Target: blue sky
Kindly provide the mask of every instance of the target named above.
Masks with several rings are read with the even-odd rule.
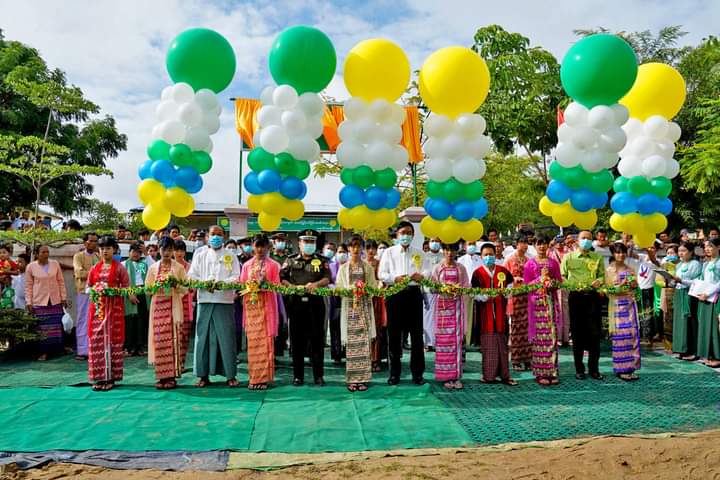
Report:
[[[257,97],[261,89],[271,81],[267,68],[267,52],[275,36],[285,27],[300,24],[314,25],[329,34],[338,54],[338,72],[325,93],[340,100],[348,97],[341,78],[344,57],[354,44],[367,38],[382,37],[393,39],[406,51],[414,70],[435,49],[454,44],[469,45],[477,28],[496,23],[530,38],[532,45],[541,45],[560,58],[575,40],[572,29],[604,26],[614,30],[636,31],[680,24],[689,32],[682,43],[695,44],[708,35],[719,35],[720,1],[710,0],[658,1],[624,0],[539,2],[532,0],[421,0],[323,1],[319,0],[247,1],[218,0],[188,1],[170,0],[76,1],[0,0],[0,26],[8,39],[21,41],[38,48],[51,67],[66,70],[69,80],[81,88],[105,113],[115,117],[121,130],[129,136],[128,150],[107,164],[115,173],[114,178],[92,178],[97,198],[113,202],[120,210],[136,206],[137,166],[145,160],[145,151],[155,119],[154,112],[161,90],[170,83],[164,65],[165,52],[173,37],[184,29],[199,26],[215,29],[228,38],[235,50],[239,65],[232,85],[219,95],[224,109],[221,130],[214,137],[214,168],[205,177],[205,189],[195,196],[197,202],[236,203],[239,139],[234,130],[231,97]],[[307,205],[336,205],[339,182],[335,179],[310,179]]]

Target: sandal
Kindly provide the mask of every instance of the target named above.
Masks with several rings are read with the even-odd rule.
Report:
[[[509,379],[502,379],[501,382],[502,384],[510,386],[517,386],[518,384],[519,383],[515,380],[511,378],[507,378]]]
[[[443,387],[449,390],[455,389],[455,383],[456,382],[450,381],[443,383]]]
[[[201,378],[198,382],[196,382],[195,386],[199,388],[204,388],[212,384],[211,383],[209,380],[210,379],[205,379]]]
[[[559,385],[559,379],[555,377],[553,377],[550,381],[550,385]]]
[[[233,378],[226,381],[226,385],[229,387],[234,388],[239,386],[241,384],[237,381],[238,380]]]
[[[115,385],[114,381],[110,381],[104,385],[103,391],[107,392],[111,390],[115,387]]]
[[[518,364],[513,364],[512,367],[513,371],[520,372],[526,371],[525,370],[525,369],[522,365]]]
[[[355,392],[359,389],[358,388],[357,384],[349,384],[347,387],[348,391],[353,392]]]
[[[487,384],[496,384],[499,382],[495,379],[489,380],[487,380],[483,378],[483,379],[480,380],[480,383]]]
[[[177,384],[175,380],[173,380],[175,379],[167,381],[164,385],[164,389],[169,390],[171,390],[177,388]]]
[[[165,383],[161,381],[160,381],[156,383],[155,386],[156,389],[161,390],[165,389]]]
[[[366,391],[368,390],[368,386],[365,384],[359,384],[357,387],[357,391],[362,391],[360,392]]]
[[[539,385],[545,386],[549,386],[551,383],[551,381],[547,378],[539,378],[536,380]]]
[[[454,387],[456,390],[460,390],[464,389],[464,386],[461,381],[457,380],[459,381],[454,382]]]
[[[96,392],[104,391],[104,383],[96,383],[92,386],[92,390]]]

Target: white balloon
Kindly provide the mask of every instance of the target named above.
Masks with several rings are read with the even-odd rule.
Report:
[[[364,143],[368,143],[374,136],[375,131],[376,127],[375,123],[368,117],[361,117],[360,119],[353,123],[354,127],[354,131],[357,139]]]
[[[480,114],[473,114],[472,116],[475,123],[475,127],[477,132],[480,133],[484,133],[487,127],[487,125],[486,121],[482,115]]]
[[[193,150],[203,150],[207,147],[210,140],[209,133],[202,127],[198,126],[188,128],[185,137],[185,143]],[[255,146],[259,146],[260,143],[254,142]]]
[[[674,159],[670,159],[669,161],[666,161],[664,174],[662,175],[670,179],[675,178],[679,174],[680,170],[680,166],[678,161]]]
[[[281,125],[281,119],[283,111],[282,109],[276,106],[272,105],[264,105],[258,110],[257,117],[260,127],[266,127],[272,125]]]
[[[302,111],[298,109],[294,109],[283,112],[281,116],[281,121],[286,130],[290,134],[301,132],[305,127],[307,122],[305,116]]]
[[[486,172],[486,164],[485,160],[481,159],[480,158],[477,162],[479,170],[479,174],[478,177],[479,179],[483,178]]]
[[[189,84],[181,82],[174,85],[172,91],[172,98],[176,103],[180,104],[189,102],[193,100],[195,95],[193,88]]]
[[[563,167],[570,168],[577,166],[580,162],[583,156],[583,152],[575,147],[573,143],[560,142],[557,146],[555,156],[556,161]]]
[[[641,158],[645,158],[652,155],[655,151],[655,143],[645,136],[641,136],[632,141],[628,146],[628,150],[631,155],[636,156]]]
[[[305,128],[304,133],[314,139],[319,138],[323,133],[323,126],[322,122],[310,119],[308,119]]]
[[[422,149],[428,158],[435,158],[440,156],[441,151],[442,147],[441,148],[441,143],[437,138],[433,137],[429,137],[423,145]]]
[[[643,130],[645,134],[649,137],[656,139],[662,139],[666,138],[669,123],[664,117],[657,115],[649,117],[645,122]]]
[[[593,173],[598,172],[606,168],[607,162],[606,158],[602,152],[598,150],[594,149],[584,154],[581,159],[581,163],[583,168],[588,172]]]
[[[212,90],[208,89],[199,89],[195,94],[195,101],[204,111],[209,112],[214,112],[217,107],[219,103],[215,94]]]
[[[215,115],[220,116],[222,112],[222,107],[218,102],[218,104],[214,110]]]
[[[653,155],[643,160],[642,165],[642,172],[646,177],[651,178],[661,176],[665,173],[666,169],[666,160],[662,157],[658,155]]]
[[[464,150],[464,139],[460,136],[454,133],[453,133],[445,137],[442,141],[442,156],[452,159],[452,158],[456,158],[462,154]]]
[[[448,117],[444,115],[431,114],[425,121],[423,127],[424,133],[429,137],[441,138],[449,134],[452,129],[452,123]]]
[[[626,157],[619,161],[618,170],[621,175],[629,178],[642,175],[642,164],[641,160],[637,157]]]
[[[446,160],[438,158],[428,160],[425,165],[426,172],[429,179],[438,182],[443,182],[449,180],[452,175],[452,168],[449,168],[449,162]]]
[[[275,154],[283,152],[288,146],[289,140],[288,135],[282,127],[275,125],[270,125],[261,129],[260,140],[261,147],[270,153]]]
[[[363,164],[364,164],[364,149],[361,144],[351,141],[343,141],[337,148],[336,153],[336,157],[339,164],[347,168],[355,168]]]
[[[655,142],[657,154],[666,159],[672,159],[675,152],[675,144],[665,140]]]
[[[265,87],[264,87],[260,94],[259,98],[262,105],[273,105],[273,95],[275,87],[270,85]]]
[[[466,184],[476,180],[480,177],[480,168],[477,161],[472,158],[466,157],[455,161],[452,170],[452,175],[461,182]]]
[[[214,146],[213,142],[212,141],[208,135],[207,143],[204,147],[200,149],[200,150],[204,151],[209,154],[212,153]]]
[[[174,101],[170,100],[166,100],[161,102],[160,102],[156,108],[156,116],[158,120],[163,121],[176,120],[177,118],[178,105]]]
[[[160,138],[162,139],[171,145],[175,144],[182,143],[185,137],[186,129],[185,125],[175,120],[161,122],[159,129]]]
[[[639,120],[635,118],[631,118],[621,127],[625,132],[628,139],[628,143],[630,142],[639,136],[641,136],[643,132],[643,123]]]
[[[588,109],[576,102],[572,102],[567,107],[564,112],[564,119],[566,123],[573,127],[578,126],[582,126],[587,124]]]
[[[626,143],[627,138],[624,131],[619,127],[615,127],[603,131],[598,140],[598,147],[602,150],[608,152],[616,153],[623,149]]]
[[[358,97],[352,97],[346,101],[344,105],[344,114],[346,118],[353,120],[358,120],[362,119],[368,115],[369,105],[365,101]]]
[[[152,140],[161,139],[161,128],[163,124],[162,122],[157,124],[152,128],[151,135]]]
[[[669,122],[666,134],[666,139],[671,142],[674,143],[680,139],[682,131],[678,124],[674,122]]]
[[[171,85],[164,88],[161,93],[161,100],[164,101],[171,101],[172,97],[173,85]]]
[[[220,128],[220,120],[218,116],[211,113],[205,112],[201,124],[202,127],[205,128],[210,135],[214,134],[218,132]]]
[[[624,124],[628,121],[629,117],[629,110],[624,105],[620,104],[615,104],[610,106],[613,111],[615,118],[614,125],[620,126]]]
[[[365,160],[366,164],[375,170],[381,170],[388,167],[393,153],[391,145],[383,142],[374,142],[369,145],[366,151]]]
[[[489,153],[492,148],[492,141],[488,136],[484,135],[479,135],[465,143],[465,152],[470,156],[476,159],[480,159],[484,157]]]
[[[298,101],[298,94],[296,90],[292,87],[288,85],[280,85],[274,90],[273,95],[273,104],[283,109],[287,110],[291,109],[295,107]]]
[[[324,102],[318,94],[311,92],[305,92],[299,96],[297,107],[309,118],[320,118],[323,114],[325,106]]]
[[[203,110],[198,104],[192,101],[191,102],[185,103],[179,106],[178,111],[178,119],[188,127],[197,126],[202,122],[203,118]]]
[[[579,149],[589,149],[595,145],[599,136],[598,131],[592,128],[584,126],[574,126],[572,132],[572,143]]]
[[[391,104],[391,114],[389,122],[399,125],[403,124],[406,118],[406,113],[405,108],[400,105],[395,104]]]
[[[320,152],[319,146],[315,140],[306,135],[302,135],[298,136],[294,136],[290,138],[287,150],[294,158],[301,160],[306,160],[310,162],[314,162],[318,159]]]
[[[454,126],[454,132],[455,132],[466,138],[471,138],[478,134],[483,132],[478,131],[478,125],[473,115],[471,114],[464,114],[459,116],[455,119]]]
[[[392,117],[392,111],[391,104],[387,101],[383,99],[377,99],[372,101],[369,107],[369,113],[372,119],[378,123],[382,123],[389,122]]]
[[[573,130],[571,126],[566,123],[562,123],[557,130],[557,134],[558,142],[568,143],[572,141]]]
[[[377,137],[388,144],[396,144],[400,142],[402,138],[402,130],[400,126],[396,124],[389,123],[385,123],[380,126],[379,136]]]
[[[605,130],[615,125],[615,113],[611,107],[604,105],[598,105],[589,110],[588,117],[588,124],[593,128],[600,130]]]
[[[338,135],[340,139],[344,142],[354,140],[359,140],[356,133],[355,123],[351,120],[345,120],[338,126]]]
[[[392,145],[392,160],[388,163],[393,170],[398,171],[402,170],[407,167],[407,165],[409,162],[408,152],[403,146],[399,145]]]

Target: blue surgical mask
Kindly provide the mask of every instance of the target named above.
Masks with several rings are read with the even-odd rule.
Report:
[[[678,262],[679,258],[677,255],[668,255],[667,257],[666,255],[666,260],[672,263]]]
[[[436,252],[440,250],[441,246],[440,242],[438,242],[432,241],[434,242],[430,242],[429,245],[430,250]]]
[[[589,250],[592,248],[593,244],[592,240],[588,239],[582,239],[580,240],[579,241],[579,245],[582,250]]]
[[[283,241],[279,241],[275,243],[275,248],[279,250],[284,250],[286,247],[286,243]]]
[[[118,261],[118,262],[122,260],[122,256],[118,254],[114,254],[113,256],[113,260]]]
[[[335,256],[335,252],[333,250],[329,249],[325,249],[323,252],[323,254],[327,259],[331,259]]]
[[[477,248],[475,244],[471,244],[467,246],[467,253],[469,254],[473,254],[477,253]]]
[[[399,243],[403,246],[408,246],[411,244],[413,237],[412,235],[405,234],[399,236]]]
[[[302,247],[303,253],[307,255],[313,255],[316,251],[316,245],[314,244],[310,244],[306,243],[302,245]]]
[[[397,238],[393,238],[393,245],[399,245],[400,243],[400,242],[399,238],[395,237]]]
[[[243,253],[247,254],[251,254],[252,252],[252,246],[250,245],[244,245],[242,248]]]
[[[496,260],[494,255],[485,255],[487,256],[483,256],[483,262],[485,266],[490,267],[495,265],[495,260]]]
[[[336,257],[336,259],[339,263],[343,263],[347,261],[348,259],[348,254],[346,253],[338,253]]]
[[[214,249],[218,249],[222,247],[223,245],[223,237],[219,235],[213,235],[211,236],[210,236],[208,244]]]

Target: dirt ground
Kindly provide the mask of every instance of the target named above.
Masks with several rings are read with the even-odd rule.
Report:
[[[366,480],[393,479],[451,479],[490,478],[494,480],[511,479],[586,479],[664,479],[681,480],[685,479],[720,480],[720,430],[689,436],[681,436],[670,438],[598,438],[569,445],[555,442],[539,447],[514,449],[509,451],[491,451],[480,449],[416,457],[403,456],[328,464],[293,467],[266,472],[247,470],[237,470],[220,473],[200,472],[170,472],[147,470],[111,470],[95,467],[67,464],[53,464],[40,469],[20,471],[12,467],[0,468],[0,480],[34,479],[51,480],[64,478],[125,480],[146,479],[175,480],[206,479],[342,479],[354,477]]]

